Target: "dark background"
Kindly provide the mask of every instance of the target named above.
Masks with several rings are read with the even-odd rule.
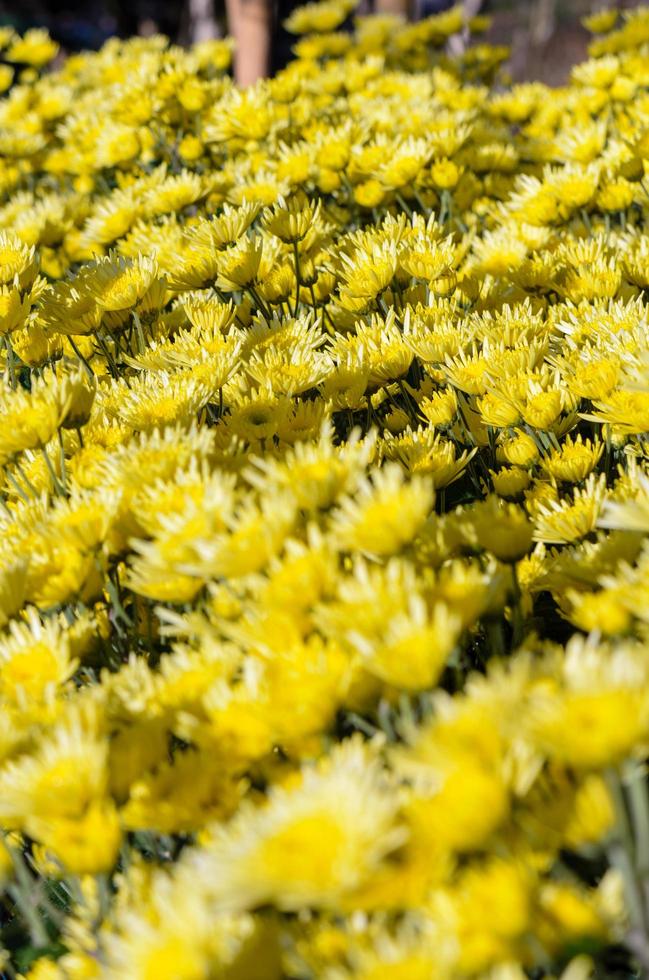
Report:
[[[98,47],[111,35],[129,36],[134,34],[160,32],[183,44],[190,43],[197,35],[206,36],[205,8],[208,7],[207,32],[215,37],[226,33],[224,0],[20,0],[19,4],[0,1],[0,24],[11,24],[18,32],[34,26],[45,26],[67,51]],[[580,16],[605,7],[629,8],[638,5],[639,0],[619,0],[615,3],[593,0],[465,0],[471,7],[493,16],[493,25],[487,38],[494,43],[512,45],[511,72],[515,80],[536,79],[559,85],[567,79],[571,66],[585,57],[588,35],[580,23]],[[420,15],[451,6],[449,0],[418,0]]]

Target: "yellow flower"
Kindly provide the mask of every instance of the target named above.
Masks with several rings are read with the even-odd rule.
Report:
[[[313,204],[294,197],[287,202],[282,201],[271,210],[264,220],[264,226],[268,232],[287,244],[301,242],[318,221],[320,213],[320,202]]]
[[[463,972],[472,973],[486,970],[491,966],[515,957],[518,943],[530,924],[532,912],[531,875],[524,867],[492,856],[486,862],[470,865],[459,877],[457,884],[448,891],[448,925],[455,933],[459,948],[458,966]],[[484,911],[488,906],[493,914],[485,918]]]
[[[590,438],[584,441],[579,434],[574,440],[569,435],[564,441],[559,449],[554,451],[542,461],[542,466],[549,476],[560,482],[580,483],[591,473],[601,458],[604,448],[603,442],[591,442]]]
[[[10,555],[5,555],[0,566],[0,628],[4,628],[10,619],[18,613],[23,605],[26,594],[26,588],[28,561],[25,556],[15,558]]]
[[[649,529],[649,476],[639,473],[637,477],[637,492],[630,500],[618,500],[612,499],[605,501],[602,515],[598,522],[599,526],[609,528],[618,528],[646,533]]]
[[[121,165],[127,165],[136,159],[143,150],[142,132],[140,133],[131,125],[114,120],[109,120],[104,126],[96,143],[95,158],[97,167],[111,168]]]
[[[280,460],[269,458],[257,458],[253,460],[254,469],[246,474],[247,478],[262,491],[272,485],[282,494],[293,494],[299,506],[306,511],[315,511],[328,508],[345,493],[352,489],[359,480],[372,454],[374,443],[372,439],[366,439],[363,443],[352,438],[345,446],[337,447],[333,444],[331,425],[324,424],[318,442],[299,442]]]
[[[110,872],[116,862],[122,837],[119,818],[116,810],[112,804],[106,802],[91,805],[81,817],[52,819],[42,818],[34,821],[32,832],[62,865],[65,872],[77,875],[95,874]]]
[[[494,490],[498,495],[508,499],[515,499],[521,496],[529,486],[531,481],[531,477],[527,471],[518,467],[512,467],[499,469],[497,472],[490,470],[490,474]]]
[[[33,245],[31,248],[24,244],[16,235],[3,230],[0,234],[0,284],[11,284],[15,282],[22,289],[28,289],[34,281],[38,270],[38,258]]]
[[[649,431],[649,393],[644,391],[635,391],[617,390],[610,393],[605,399],[595,402],[594,411],[588,414],[584,413],[584,418],[601,423],[607,423],[612,425],[616,431],[625,434],[637,434]]]
[[[474,506],[471,516],[472,522],[479,545],[490,552],[501,561],[516,562],[523,558],[530,549],[534,529],[523,508],[513,504],[505,504],[495,496],[491,496],[484,502]]]
[[[0,695],[8,701],[26,706],[30,702],[38,702],[55,693],[58,686],[68,680],[75,671],[77,663],[71,656],[68,636],[57,622],[50,620],[43,623],[33,609],[26,623],[11,622],[9,635],[0,636]]]
[[[216,833],[203,854],[197,853],[194,858],[195,873],[210,884],[220,905],[226,908],[245,908],[269,901],[281,909],[290,910],[302,907],[334,907],[344,894],[359,886],[379,864],[383,857],[404,841],[404,833],[397,823],[396,797],[389,793],[379,762],[360,741],[353,740],[340,746],[317,767],[304,768],[296,787],[275,788],[267,805],[259,809],[243,808],[230,826]]]
[[[649,411],[647,309],[649,254],[644,178],[649,172],[649,13],[642,9],[592,15],[590,52],[564,87],[510,83],[503,69],[507,49],[485,42],[486,18],[466,18],[465,4],[410,24],[395,15],[354,15],[353,0],[325,0],[293,10],[287,25],[299,36],[288,68],[243,90],[229,75],[232,39],[178,46],[160,35],[109,40],[99,52],[72,52],[43,72],[58,48],[44,31],[0,33],[0,400],[0,835],[13,850],[0,852],[0,875],[12,907],[0,972],[95,980],[277,980],[284,975],[340,980],[413,980],[550,975],[582,980],[618,961],[642,959],[642,913],[610,861],[641,871],[649,727]],[[628,833],[619,834],[618,803],[629,809]]]
[[[395,554],[414,538],[432,508],[434,497],[432,482],[416,475],[406,482],[402,468],[396,464],[388,464],[376,472],[371,481],[367,478],[362,482],[355,496],[344,499],[332,520],[332,529],[337,536],[343,548],[380,555]]]
[[[508,814],[508,794],[502,775],[496,770],[491,770],[467,755],[458,753],[436,768],[431,767],[426,773],[419,770],[417,775],[418,785],[410,792],[404,809],[414,843],[425,848],[441,848],[459,852],[469,852],[483,847]]]
[[[587,16],[581,20],[586,29],[592,33],[608,33],[615,26],[619,13],[615,8],[608,10],[603,10]]]
[[[194,162],[200,159],[204,151],[204,146],[200,139],[192,134],[186,134],[180,142],[178,148],[178,152],[183,161],[190,163]]]
[[[563,408],[563,401],[562,393],[558,390],[548,390],[538,392],[527,399],[520,409],[522,417],[527,424],[538,429],[549,429],[557,420]]]
[[[29,64],[39,69],[54,58],[59,50],[59,46],[49,35],[45,29],[33,28],[25,32],[22,38],[16,36],[5,55],[10,61]]]
[[[95,707],[90,703],[68,712],[66,718],[40,739],[33,754],[24,755],[7,765],[0,774],[2,793],[1,813],[4,826],[23,828],[38,839],[37,829],[42,821],[58,820],[73,821],[80,819],[93,804],[104,799],[107,782],[107,745],[98,732],[99,723]]]
[[[570,379],[570,389],[581,398],[589,398],[595,401],[600,401],[608,396],[616,384],[620,372],[619,365],[607,358],[590,360],[587,364],[579,364]]]
[[[409,473],[431,474],[436,489],[443,488],[458,480],[475,454],[475,450],[465,451],[458,457],[454,443],[450,440],[445,440],[431,428],[414,430],[408,427],[395,437],[386,436],[383,445],[383,450],[386,458],[399,460]]]
[[[457,184],[461,175],[462,170],[453,161],[446,159],[440,159],[433,164],[431,168],[431,178],[434,185],[439,188],[445,190],[453,189]]]
[[[539,926],[539,930],[548,946],[555,949],[560,949],[571,942],[590,940],[601,943],[605,941],[608,935],[608,925],[597,906],[596,896],[584,889],[580,889],[565,883],[547,883],[541,890],[539,898],[542,920]]]
[[[450,425],[453,421],[457,413],[458,404],[456,392],[451,388],[433,393],[430,397],[425,397],[419,401],[419,410],[432,425],[442,427]]]
[[[482,419],[486,425],[498,428],[514,426],[520,423],[521,419],[520,410],[504,393],[489,392],[478,398],[476,403]]]
[[[284,25],[291,33],[300,34],[306,34],[312,32],[331,32],[341,25],[356,5],[355,0],[325,0],[325,2],[313,3],[308,3],[293,10],[290,16],[285,20]]]
[[[0,334],[7,334],[23,326],[30,310],[30,304],[28,296],[23,296],[16,285],[1,285],[0,290]]]
[[[161,760],[154,773],[147,773],[131,785],[128,800],[119,813],[125,827],[132,830],[153,830],[167,834],[189,832],[199,829],[208,822],[228,815],[235,810],[245,785],[225,769],[214,769],[208,756],[189,751],[177,756],[173,764]]]
[[[113,416],[124,421],[136,431],[148,431],[180,423],[188,425],[195,419],[198,413],[210,399],[210,391],[201,377],[195,378],[184,372],[170,373],[161,371],[152,375],[146,375],[131,383],[128,388],[117,386],[113,394],[113,404],[110,410]]]
[[[529,467],[539,458],[539,450],[537,445],[533,438],[526,433],[519,430],[513,435],[502,440],[498,449],[498,458],[513,465],[524,467]]]
[[[22,390],[12,390],[5,395],[3,404],[0,410],[0,425],[2,429],[0,436],[0,459],[5,462],[23,450],[37,448],[43,449],[56,432],[62,416],[62,407],[54,391],[48,390],[47,386],[39,386],[30,394]]]
[[[614,181],[610,181],[600,189],[596,199],[598,205],[604,212],[611,212],[622,211],[629,207],[633,202],[635,195],[635,189],[632,183],[621,177]]]
[[[59,398],[63,408],[63,416],[61,422],[63,428],[78,429],[87,423],[90,417],[96,391],[95,383],[89,383],[86,373],[80,368],[75,372],[70,372],[59,379],[60,391]]]
[[[248,497],[226,522],[226,530],[216,535],[211,534],[194,542],[198,558],[180,567],[181,572],[185,571],[189,574],[234,578],[261,570],[280,549],[292,526],[295,516],[295,503],[291,496],[263,500],[259,504]]]
[[[641,751],[647,736],[649,712],[645,683],[646,666],[639,650],[632,645],[620,645],[615,650],[575,637],[569,643],[559,672],[558,687],[542,688],[532,695],[527,726],[539,747],[550,756],[578,768],[600,768],[615,764],[635,751]],[[564,737],[567,731],[571,733],[570,738]]]
[[[14,71],[9,65],[2,65],[0,68],[0,92],[5,92],[10,87],[14,77]]]
[[[393,686],[407,690],[424,690],[433,686],[460,636],[461,620],[443,603],[437,603],[430,611],[421,597],[412,596],[407,609],[395,615],[380,637],[366,637],[361,633],[350,629],[349,642],[359,652],[363,664],[368,671]]]
[[[627,588],[618,588],[600,589],[594,593],[569,590],[565,593],[570,607],[566,613],[575,625],[588,632],[597,630],[607,636],[627,632],[632,625],[633,613],[629,602],[634,593]]]
[[[579,847],[584,844],[601,840],[614,824],[615,820],[614,804],[603,777],[595,774],[587,774],[577,789],[574,800],[572,812],[564,832],[569,847]]]
[[[343,253],[342,258],[344,265],[341,270],[342,282],[340,290],[340,300],[342,305],[352,310],[361,309],[369,302],[381,294],[391,282],[397,269],[397,254],[395,244],[387,243],[367,250],[359,250],[350,256]]]
[[[573,499],[550,501],[546,504],[541,504],[535,512],[534,540],[560,544],[574,541],[584,537],[595,529],[607,490],[603,475],[596,479],[593,473],[582,489],[576,489],[573,494]]]
[[[231,291],[243,287],[250,287],[257,284],[259,271],[263,253],[263,239],[244,238],[223,252],[219,260],[219,273],[217,282],[220,287]]]
[[[372,178],[356,185],[354,189],[354,199],[361,206],[369,209],[377,207],[383,203],[386,193],[384,185],[378,179]]]
[[[153,284],[157,276],[157,266],[154,260],[142,258],[135,260],[112,256],[100,260],[88,270],[84,286],[100,308],[106,311],[119,311],[131,309],[142,299]]]

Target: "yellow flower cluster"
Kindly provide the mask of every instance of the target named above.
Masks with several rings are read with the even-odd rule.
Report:
[[[349,32],[350,0],[325,0],[292,13],[297,59],[276,77],[240,91],[227,76],[231,42],[210,40],[184,51],[161,37],[110,43],[44,71],[57,49],[43,32],[1,33],[0,106],[0,798],[3,976],[48,980],[511,980],[645,975],[649,967],[649,795],[643,766],[649,740],[649,9],[593,15],[591,56],[561,89],[497,83],[508,51],[470,41],[488,26],[481,17],[464,24],[462,6],[411,25],[390,17],[359,17]]]

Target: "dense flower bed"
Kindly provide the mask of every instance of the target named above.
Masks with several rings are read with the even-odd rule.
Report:
[[[47,70],[57,48],[44,33],[2,34],[0,126],[0,323],[3,377],[0,404],[0,823],[5,977],[159,980],[363,980],[636,976],[649,965],[649,796],[643,767],[649,740],[649,326],[649,10],[591,17],[592,54],[563,89],[501,83],[507,51],[468,41],[487,26],[482,18],[463,25],[461,8],[411,26],[380,16],[339,31],[352,5],[329,0],[292,14],[298,59],[277,77],[240,92],[227,77],[230,42],[215,40],[184,51],[159,37],[116,42]]]

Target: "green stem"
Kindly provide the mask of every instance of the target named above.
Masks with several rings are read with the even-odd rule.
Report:
[[[628,777],[626,782],[635,846],[635,863],[638,874],[643,881],[649,879],[649,795],[645,773],[639,768],[627,773]]]
[[[269,323],[271,322],[272,318],[270,311],[269,311],[253,286],[249,286],[248,289],[258,309]]]
[[[336,332],[336,328],[334,322],[325,305],[323,305],[322,310],[323,314],[323,318],[328,322],[329,326],[328,332],[333,336],[334,336]]]
[[[41,451],[51,478],[54,491],[61,496],[65,496],[65,490],[60,481],[45,447],[41,446]]]
[[[118,569],[114,569],[114,574],[115,578],[113,582],[110,571],[106,579],[105,587],[108,594],[115,613],[115,621],[118,631],[124,633],[133,626],[133,621],[124,607],[121,596],[121,592]]]
[[[297,318],[300,300],[300,289],[301,283],[299,259],[299,250],[297,241],[293,241],[294,262],[295,266],[296,286],[296,296],[295,303],[294,316]]]
[[[371,400],[368,396],[366,399],[367,405],[366,411],[366,415],[365,432],[369,432],[372,424],[373,415],[372,408]]]
[[[400,378],[396,381],[405,404],[405,409],[414,428],[417,428],[419,422],[418,415],[418,406],[410,394],[406,389],[402,378]]]
[[[154,654],[153,631],[153,616],[152,603],[149,599],[144,599],[146,611],[146,625],[147,647],[149,659],[149,665],[151,665]]]
[[[18,483],[14,476],[10,472],[9,470],[5,470],[5,475],[16,491],[18,493],[25,503],[30,503],[30,499],[23,490]]]
[[[389,309],[381,293],[376,298],[376,302],[379,309],[383,315],[386,319],[389,313]]]
[[[395,196],[397,201],[401,207],[406,213],[411,220],[413,216],[413,211],[403,197],[399,192],[395,192]]]
[[[97,890],[99,907],[98,914],[98,925],[102,924],[107,918],[110,912],[111,900],[109,877],[104,873],[96,875]]]
[[[14,355],[13,348],[9,339],[8,335],[4,334],[3,339],[4,344],[7,354],[7,367],[11,388],[16,389],[16,382],[14,366]]]
[[[346,713],[347,720],[357,729],[365,734],[370,738],[374,738],[380,730],[358,714],[352,711]]]
[[[523,639],[524,628],[524,622],[522,608],[522,593],[518,577],[517,567],[517,563],[512,563],[511,567],[512,571],[512,649],[516,649],[521,643]]]
[[[109,367],[109,369],[115,380],[119,379],[119,371],[106,343],[99,333],[95,335],[95,336],[100,348],[106,359]]]
[[[505,640],[503,632],[503,624],[501,619],[497,618],[490,618],[485,621],[485,631],[490,655],[494,657],[501,658],[505,655]]]
[[[441,225],[445,224],[446,220],[451,216],[451,210],[450,197],[447,189],[442,189],[440,196],[440,208],[438,222]]]
[[[22,854],[18,849],[10,848],[10,852],[12,859],[16,876],[16,883],[8,889],[21,912],[27,924],[32,942],[35,946],[44,947],[48,945],[49,939],[45,925],[38,911],[37,892],[37,883],[29,873]]]
[[[27,487],[34,497],[38,497],[38,491],[27,476],[18,458],[14,460],[15,466],[19,473],[24,483]]]
[[[133,320],[135,324],[138,341],[138,350],[140,355],[144,355],[146,348],[146,344],[143,330],[140,318],[136,310],[132,311]]]
[[[642,894],[638,884],[634,866],[634,842],[620,778],[618,772],[612,768],[604,772],[606,783],[613,801],[616,820],[613,839],[607,850],[610,863],[620,872],[623,881],[626,901],[632,928],[646,937],[644,906]]]
[[[60,427],[58,431],[59,450],[61,474],[61,481],[64,492],[67,492],[67,477],[66,466],[65,451],[63,437],[63,431]]]
[[[94,379],[94,373],[89,363],[77,345],[72,335],[68,335],[69,342],[76,355],[83,365],[88,375],[88,377]]]
[[[420,207],[421,211],[427,219],[429,218],[431,213],[431,209],[426,206],[423,201],[417,190],[413,188],[413,192],[415,199]]]

